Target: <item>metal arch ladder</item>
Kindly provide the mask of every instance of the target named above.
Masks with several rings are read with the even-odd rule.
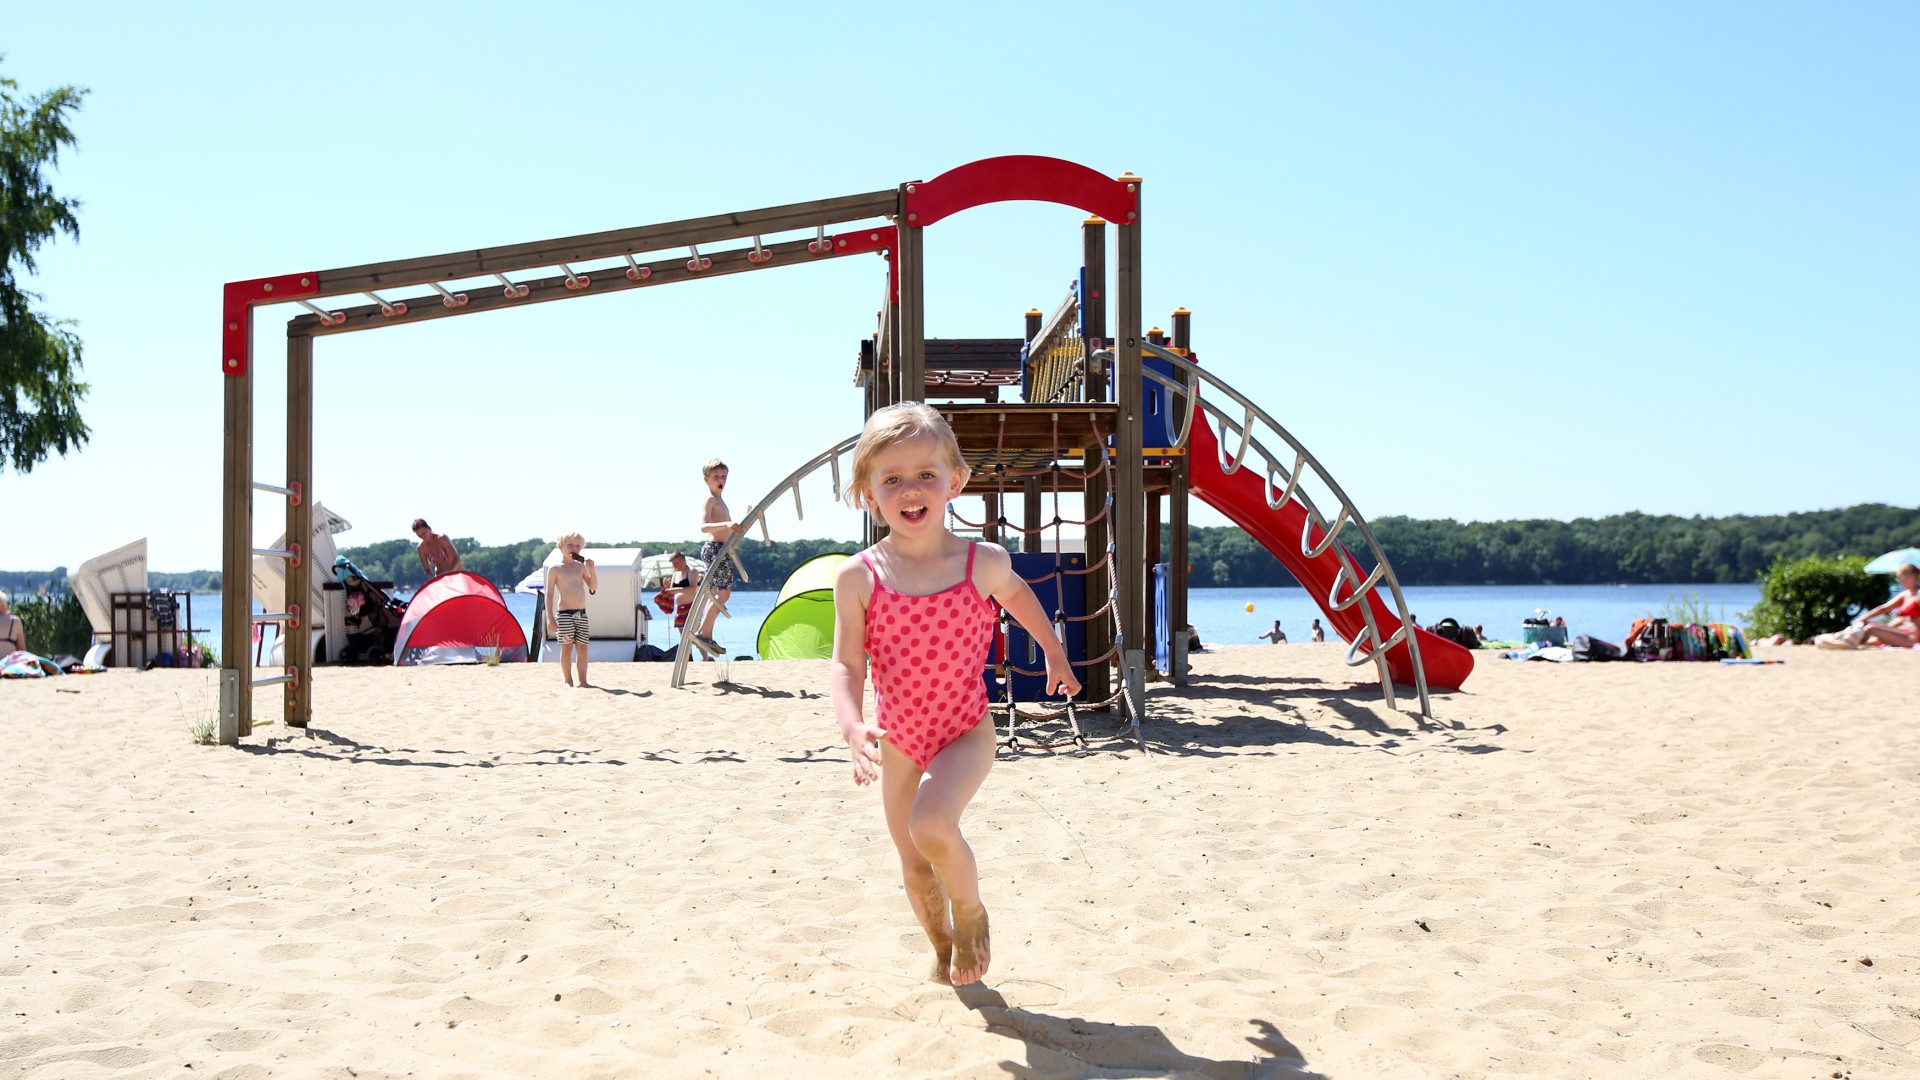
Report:
[[[1238,524],[1271,551],[1307,589],[1338,632],[1351,642],[1346,659],[1350,666],[1375,663],[1388,707],[1395,708],[1395,680],[1415,686],[1422,716],[1432,718],[1429,686],[1456,690],[1474,668],[1472,652],[1412,625],[1405,599],[1385,553],[1363,517],[1323,466],[1283,426],[1212,371],[1198,366],[1179,353],[1143,342],[1144,353],[1171,364],[1175,378],[1150,370],[1145,373],[1178,398],[1191,398],[1176,444],[1189,450],[1191,492]],[[1331,525],[1300,482],[1310,473],[1340,502]],[[1339,534],[1349,527],[1357,529],[1375,566],[1364,576]],[[1290,465],[1255,435],[1259,425],[1291,451]],[[1203,396],[1203,385],[1238,406],[1239,420]],[[1242,469],[1256,459],[1263,467],[1264,476]],[[1238,446],[1230,455],[1221,441],[1237,437]],[[1206,420],[1210,416],[1220,423],[1219,438]]]
[[[853,451],[860,437],[855,433],[816,455],[777,484],[740,519],[742,530],[727,539],[713,561],[716,564],[733,556],[740,539],[755,526],[759,525],[763,540],[769,540],[765,522],[765,511],[789,493],[793,496],[796,518],[804,520],[804,510],[799,491],[799,482],[823,467],[831,470],[834,497],[838,499],[842,491],[840,460]],[[676,651],[670,685],[674,688],[684,688],[693,649],[693,632],[681,634]],[[712,601],[711,574],[703,574],[691,600],[687,621],[690,627],[699,625],[698,620]]]

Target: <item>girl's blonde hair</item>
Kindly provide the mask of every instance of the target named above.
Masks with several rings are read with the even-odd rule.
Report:
[[[854,449],[851,480],[842,495],[855,509],[868,509],[872,506],[866,495],[874,458],[883,451],[898,443],[923,437],[935,440],[945,463],[964,481],[970,474],[953,431],[945,419],[933,408],[921,402],[905,401],[879,409],[870,417]]]
[[[582,534],[577,531],[571,531],[561,534],[556,540],[556,546],[560,546],[565,544],[570,541],[579,541],[584,547],[584,538]]]

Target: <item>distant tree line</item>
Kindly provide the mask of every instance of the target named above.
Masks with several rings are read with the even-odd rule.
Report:
[[[1471,522],[1384,517],[1369,522],[1401,583],[1419,585],[1527,585],[1542,584],[1745,583],[1758,581],[1778,559],[1795,560],[1811,556],[1876,555],[1892,549],[1920,544],[1920,509],[1864,504],[1843,509],[1781,515],[1710,518],[1625,514],[1596,519]],[[1239,529],[1199,528],[1191,532],[1190,557],[1193,586],[1284,586],[1294,581],[1278,561]],[[1357,531],[1342,534],[1351,547],[1359,543]]]
[[[1626,514],[1597,519],[1472,522],[1385,517],[1370,522],[1402,583],[1418,585],[1653,584],[1749,583],[1757,581],[1778,561],[1820,556],[1875,555],[1900,547],[1920,545],[1920,509],[1864,504],[1843,509],[1782,515],[1711,518]],[[1191,529],[1189,551],[1194,587],[1279,587],[1296,584],[1278,560],[1237,527]],[[855,550],[852,541],[809,539],[764,544],[749,536],[739,547],[752,581],[736,584],[742,590],[777,590],[795,567],[818,553]],[[508,589],[540,565],[554,546],[547,537],[488,547],[469,537],[453,539],[466,567]],[[412,589],[425,581],[411,539],[397,539],[341,550],[368,575]],[[0,572],[0,588],[18,597],[65,589],[65,568],[50,571]],[[218,571],[149,574],[152,588],[218,590]],[[649,553],[698,550],[692,542],[636,541],[607,546],[639,548]],[[1357,546],[1358,532],[1346,532],[1342,538]]]
[[[770,546],[750,537],[739,543],[739,554],[752,580],[736,582],[735,589],[777,591],[794,568],[812,557],[827,552],[851,552],[859,546],[851,541],[815,539],[776,542]],[[489,547],[470,537],[457,537],[452,540],[462,559],[463,568],[487,578],[507,590],[538,568],[555,546],[551,538],[537,538]],[[339,551],[374,580],[392,580],[398,588],[416,588],[427,580],[417,557],[415,539],[396,539]],[[679,551],[698,556],[698,542],[628,541],[594,546],[640,549],[649,555]]]
[[[0,571],[0,588],[16,598],[37,595],[51,595],[67,591],[67,569],[62,566],[49,571]],[[219,591],[221,576],[220,571],[200,570],[183,572],[148,572],[149,588],[156,589],[188,590],[196,592]]]

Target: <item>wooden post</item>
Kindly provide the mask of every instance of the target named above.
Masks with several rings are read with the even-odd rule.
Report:
[[[1117,332],[1115,348],[1114,397],[1120,412],[1115,440],[1114,529],[1119,619],[1123,641],[1122,668],[1129,680],[1136,709],[1144,692],[1145,642],[1144,593],[1148,579],[1143,550],[1143,487],[1142,458],[1143,416],[1141,219],[1138,215],[1132,222],[1118,225],[1118,256],[1115,278]],[[1137,194],[1141,186],[1140,178],[1125,173],[1121,178]]]
[[[896,335],[893,359],[898,375],[899,401],[924,401],[925,395],[924,246],[924,229],[913,223],[902,221],[897,232],[896,271],[899,277],[900,296],[898,304],[898,317],[894,323]],[[904,186],[901,200],[904,206]]]
[[[1088,342],[1084,394],[1084,400],[1091,402],[1108,400],[1108,382],[1105,370],[1093,360],[1093,342],[1111,344],[1107,339],[1106,232],[1104,219],[1094,216],[1083,222],[1083,262],[1084,288],[1080,303],[1084,333]]]
[[[1189,527],[1190,457],[1182,455],[1171,460],[1171,484],[1168,500],[1169,544],[1168,559],[1170,563],[1169,620],[1174,636],[1171,653],[1172,665],[1171,677],[1177,687],[1188,684],[1189,666],[1184,627],[1189,623],[1188,594],[1190,575]],[[1178,308],[1172,314],[1173,348],[1184,356],[1191,357],[1191,315],[1185,308]],[[1184,417],[1174,416],[1169,418],[1177,434]],[[1192,381],[1183,377],[1182,381],[1190,385]]]
[[[878,344],[874,337],[860,342],[858,357],[859,368],[861,373],[862,403],[862,424],[876,409],[876,386],[882,376],[878,369]]]
[[[1037,338],[1042,328],[1044,315],[1038,309],[1030,308],[1025,314],[1025,341],[1030,344]]]
[[[285,724],[290,728],[306,728],[310,717],[314,627],[325,615],[311,600],[314,567],[312,561],[313,339],[306,335],[289,335],[287,345],[287,486],[301,492],[301,498],[286,500],[286,535],[290,544],[299,544],[301,558],[289,561],[286,573],[286,603],[299,605],[299,620],[284,627],[283,655],[288,673],[295,679],[283,685]]]
[[[881,320],[881,327],[873,336],[875,367],[869,379],[862,427],[878,410],[897,401],[893,380],[897,373],[897,364],[892,358],[897,355],[897,342],[894,335],[899,319],[898,301],[890,298]],[[862,511],[863,546],[870,547],[882,540],[888,531],[874,514]],[[843,484],[853,484],[853,476],[843,477]]]
[[[1020,547],[1021,551],[1030,553],[1044,551],[1043,535],[1036,531],[1040,526],[1043,509],[1043,496],[1042,477],[1026,477],[1022,483],[1024,499],[1023,514],[1024,527],[1027,531],[1023,532]]]
[[[222,581],[223,621],[220,653],[222,670],[217,739],[223,745],[236,745],[239,738],[251,733],[251,669],[252,452],[252,366],[242,357],[242,374],[224,374],[223,527]]]
[[[1001,500],[997,492],[983,493],[984,510],[983,539],[991,543],[1000,543],[1000,530],[998,522],[1000,515]]]
[[[901,306],[897,298],[888,301],[888,316],[886,324],[887,340],[884,345],[877,375],[874,411],[901,400],[899,389],[899,356],[898,349]]]

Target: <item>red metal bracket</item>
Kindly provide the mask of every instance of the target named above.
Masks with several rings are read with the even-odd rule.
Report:
[[[1138,220],[1138,180],[1112,179],[1076,163],[1044,156],[1012,155],[985,159],[951,169],[931,180],[911,182],[903,187],[904,225],[924,227],[965,209],[999,201],[1043,201],[1073,206],[1117,224],[1130,224]]]
[[[830,238],[833,255],[854,254],[893,249],[897,243],[897,226],[888,225],[849,233],[835,234]]]
[[[225,285],[223,299],[222,374],[232,377],[246,374],[250,368],[251,348],[251,307],[256,304],[280,302],[316,295],[321,291],[317,271],[230,282]]]
[[[303,558],[303,546],[299,543],[295,542],[288,545],[288,550],[292,553],[287,563],[291,567],[296,567],[300,566]]]
[[[897,302],[899,298],[899,283],[893,256],[897,246],[898,228],[892,224],[843,234],[836,234],[828,238],[830,250],[834,256],[872,252],[879,252],[887,261],[888,287],[889,302]]]
[[[301,609],[299,604],[288,604],[288,612],[290,617],[287,623],[287,629],[294,629],[299,626]]]

